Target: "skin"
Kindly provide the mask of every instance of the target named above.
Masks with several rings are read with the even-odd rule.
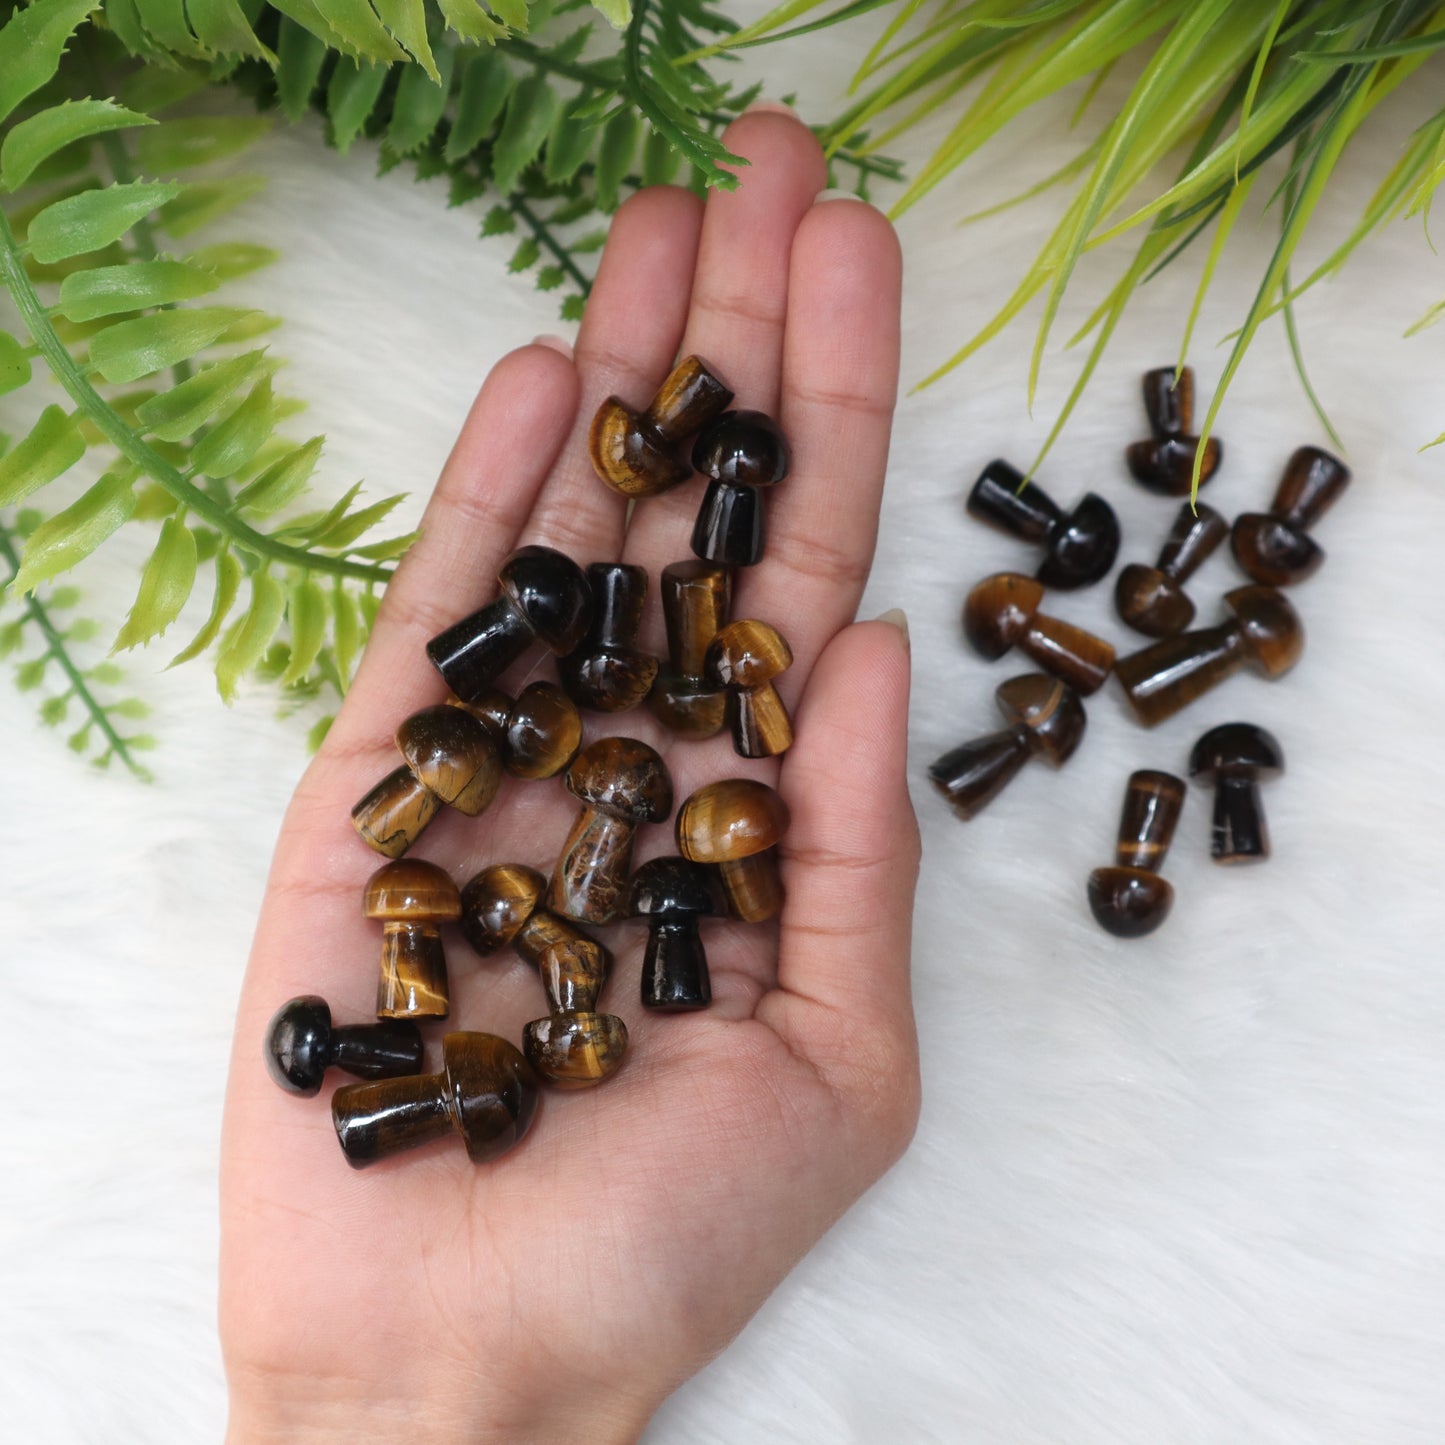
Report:
[[[223,1136],[221,1334],[231,1392],[230,1441],[591,1442],[634,1441],[664,1398],[726,1345],[800,1257],[905,1148],[918,1118],[918,1066],[907,970],[919,841],[906,786],[907,632],[887,621],[852,623],[872,558],[897,380],[900,260],[894,233],[877,210],[855,201],[814,201],[826,180],[813,136],[789,113],[763,107],[735,121],[725,141],[752,162],[740,191],[706,201],[671,187],[639,192],[617,214],[573,357],[563,343],[543,341],[503,357],[482,386],[428,507],[422,535],[391,583],[353,689],[285,815],[239,1006]],[[397,762],[391,734],[400,717],[445,695],[423,651],[426,639],[494,594],[497,565],[515,546],[542,541],[586,562],[615,558],[647,567],[653,579],[642,645],[665,650],[654,579],[662,566],[685,556],[701,484],[641,503],[625,528],[625,504],[590,472],[587,421],[609,392],[644,404],[677,355],[694,351],[713,362],[746,406],[778,414],[795,450],[793,474],[771,494],[767,557],[738,578],[734,615],[779,621],[796,659],[778,685],[797,722],[797,743],[780,761],[745,762],[725,738],[674,746],[643,708],[614,719],[589,715],[587,736],[638,735],[665,754],[680,800],[712,778],[749,775],[775,784],[794,817],[780,855],[789,901],[775,924],[704,923],[715,1004],[698,1015],[648,1016],[637,997],[644,928],[635,922],[601,931],[617,961],[600,1006],[624,1017],[633,1043],[620,1074],[592,1091],[547,1094],[529,1138],[502,1159],[478,1169],[454,1139],[353,1172],[336,1146],[327,1105],[338,1076],[312,1101],[276,1090],[260,1061],[269,1016],[289,996],[316,991],[348,1022],[370,1016],[380,938],[358,906],[364,881],[380,862],[351,833],[349,806]],[[445,809],[415,851],[464,881],[489,861],[527,861],[547,873],[577,806],[558,783],[511,783],[476,821]],[[453,1026],[519,1037],[523,1023],[545,1012],[538,978],[509,951],[483,962],[448,928]],[[640,829],[635,861],[673,850],[670,827]],[[503,681],[516,686],[553,668],[534,657]]]

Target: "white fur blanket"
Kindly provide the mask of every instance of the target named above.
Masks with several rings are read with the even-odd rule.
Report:
[[[1445,426],[1445,327],[1404,342],[1399,333],[1441,293],[1441,267],[1414,223],[1383,235],[1301,311],[1314,381],[1347,438],[1357,481],[1319,530],[1329,563],[1296,597],[1310,629],[1304,662],[1277,686],[1247,676],[1150,734],[1132,724],[1112,687],[1092,704],[1089,737],[1065,771],[1031,768],[973,824],[958,823],[926,784],[925,765],[954,742],[997,725],[991,694],[1002,673],[965,652],[956,617],[972,580],[1023,559],[1023,550],[964,516],[964,489],[996,453],[1027,463],[1071,381],[1078,356],[1053,345],[1032,422],[1024,410],[1027,323],[900,410],[877,567],[864,613],[906,607],[915,638],[914,775],[926,846],[914,961],[927,1093],[912,1152],[820,1245],[731,1349],[668,1404],[647,1438],[693,1445],[968,1442],[972,1445],[1377,1445],[1445,1439],[1445,982],[1441,869],[1445,451],[1415,452]],[[0,1226],[0,1436],[45,1444],[206,1441],[220,1432],[225,1403],[213,1327],[216,1140],[231,1011],[276,827],[303,760],[304,718],[280,725],[261,690],[224,709],[198,666],[163,675],[147,656],[131,665],[162,742],[154,788],[79,765],[7,682],[0,689],[6,837],[0,923],[7,988]],[[505,350],[557,325],[552,301],[506,276],[507,243],[477,241],[478,216],[398,173],[377,181],[364,148],[342,163],[306,129],[276,135],[261,153],[273,182],[247,216],[286,256],[249,289],[288,319],[276,342],[329,445],[324,483],[426,492],[482,373]],[[1178,890],[1174,917],[1153,939],[1123,944],[1097,930],[1082,901],[1085,875],[1110,856],[1124,777],[1139,765],[1178,770],[1202,728],[1237,716],[1267,724],[1288,749],[1289,773],[1266,794],[1277,856],[1257,870],[1221,871],[1206,858],[1207,798],[1191,797],[1166,871]],[[1049,197],[961,231],[951,221],[1010,194],[1072,153],[1062,110],[1025,121],[902,222],[907,261],[905,377],[916,380],[989,315],[1045,233],[1058,202]],[[1143,432],[1138,373],[1171,359],[1193,283],[1170,270],[1142,294],[1040,480],[1062,501],[1095,487],[1120,508],[1127,559],[1152,560],[1172,512],[1125,477],[1120,448]],[[1228,513],[1264,505],[1293,446],[1324,440],[1270,326],[1240,376],[1220,423],[1228,458],[1207,499]],[[1275,234],[1271,219],[1233,243],[1193,356],[1206,399]],[[1394,154],[1367,136],[1314,246],[1341,235]],[[850,64],[842,38],[810,42],[804,112],[826,113]],[[1061,602],[1065,615],[1131,646],[1103,586]],[[82,579],[96,604],[119,613],[136,575],[113,556]],[[1090,262],[1056,335],[1067,336],[1113,262]],[[1223,554],[1199,575],[1201,607],[1236,580]],[[928,136],[899,148],[916,163]]]

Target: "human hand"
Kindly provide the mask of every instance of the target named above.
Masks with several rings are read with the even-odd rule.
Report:
[[[278,844],[239,1007],[223,1137],[221,1330],[232,1396],[231,1441],[428,1441],[634,1440],[664,1397],[726,1344],[795,1262],[907,1145],[918,1111],[917,1057],[908,985],[910,922],[919,845],[904,774],[909,667],[906,634],[887,622],[851,624],[871,563],[897,378],[900,263],[893,231],[871,206],[815,201],[825,170],[813,136],[791,115],[760,109],[733,123],[726,143],[753,161],[739,192],[699,199],[673,187],[642,191],[618,211],[572,359],[544,344],[505,356],[482,387],[427,510],[421,535],[390,585],[354,686],[289,808]],[[738,575],[733,615],[775,621],[796,658],[779,685],[796,718],[796,743],[777,763],[739,760],[727,739],[673,743],[645,710],[587,721],[587,736],[638,735],[665,755],[679,801],[705,781],[743,775],[774,783],[791,807],[792,827],[779,850],[788,899],[778,924],[704,923],[715,1001],[699,1014],[648,1015],[636,998],[643,931],[633,923],[608,932],[617,964],[600,1006],[625,1017],[632,1043],[622,1071],[593,1090],[548,1094],[523,1144],[485,1167],[442,1145],[354,1173],[337,1147],[325,1101],[288,1098],[266,1076],[260,1049],[269,1016],[290,996],[320,992],[347,1023],[370,1015],[380,940],[358,904],[376,859],[354,837],[348,809],[395,761],[394,726],[445,692],[423,649],[428,638],[494,595],[497,566],[515,546],[541,541],[585,563],[621,557],[655,578],[641,645],[665,652],[655,581],[661,567],[686,556],[699,485],[641,502],[625,531],[625,504],[594,477],[585,446],[590,416],[609,392],[645,403],[679,353],[706,357],[749,406],[779,417],[793,447],[793,473],[771,496],[766,557]],[[511,783],[479,820],[444,810],[414,850],[463,881],[488,862],[519,861],[549,872],[577,806],[559,783]],[[520,1038],[523,1023],[545,1011],[537,974],[508,952],[484,961],[450,940],[451,1026]],[[641,831],[637,859],[673,850],[669,828]]]

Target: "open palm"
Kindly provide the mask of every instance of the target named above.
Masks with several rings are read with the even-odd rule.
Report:
[[[233,1397],[231,1439],[632,1440],[665,1396],[731,1338],[795,1261],[906,1145],[917,1113],[917,1065],[907,979],[917,839],[904,778],[909,656],[904,635],[887,622],[851,625],[871,562],[897,375],[899,258],[891,228],[870,206],[813,201],[825,181],[822,154],[792,116],[764,108],[734,122],[727,144],[753,162],[741,191],[707,201],[669,187],[640,192],[617,214],[572,361],[558,346],[533,345],[503,358],[484,384],[424,517],[423,533],[389,588],[353,690],[291,804],[278,845],[239,1010],[223,1145],[222,1333]],[[779,852],[788,901],[777,925],[703,924],[715,1002],[701,1014],[651,1016],[637,1001],[642,928],[630,923],[603,932],[617,962],[600,1006],[625,1018],[632,1041],[622,1072],[596,1089],[548,1095],[524,1144],[481,1168],[459,1146],[437,1146],[354,1173],[337,1149],[325,1100],[295,1100],[273,1087],[260,1060],[266,1020],[291,995],[322,993],[343,1022],[364,1020],[374,999],[380,932],[360,915],[362,885],[377,864],[349,827],[349,806],[397,762],[391,735],[400,719],[445,694],[423,651],[427,638],[494,595],[497,566],[519,544],[546,543],[585,563],[618,559],[658,571],[686,555],[698,484],[628,509],[593,476],[584,445],[589,417],[609,392],[643,405],[679,353],[706,357],[748,406],[779,416],[793,446],[793,474],[772,494],[766,557],[737,577],[733,615],[773,621],[788,638],[796,661],[779,685],[796,718],[796,743],[779,763],[740,760],[726,738],[676,744],[644,710],[588,719],[587,736],[638,735],[665,755],[679,801],[703,782],[743,775],[774,783],[791,807],[793,825]],[[556,781],[509,784],[479,820],[444,811],[413,850],[463,881],[489,862],[524,862],[549,873],[577,805]],[[523,1023],[546,1012],[537,974],[508,952],[483,961],[450,936],[451,1026],[520,1038]],[[675,850],[668,827],[639,832],[636,860]],[[641,645],[665,650],[654,586]]]

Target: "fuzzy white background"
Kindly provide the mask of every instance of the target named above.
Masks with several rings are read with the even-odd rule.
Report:
[[[927,762],[957,741],[998,725],[991,691],[1004,674],[964,651],[956,615],[971,582],[1028,554],[964,516],[964,489],[996,453],[1027,464],[1075,373],[1062,345],[1109,266],[1086,265],[1051,348],[1032,422],[1023,403],[1030,325],[1013,328],[956,376],[900,405],[876,568],[862,615],[903,605],[915,637],[911,765],[926,845],[913,962],[927,1092],[914,1148],[812,1253],[730,1350],[668,1403],[646,1437],[657,1445],[906,1441],[1022,1445],[1362,1445],[1445,1440],[1445,971],[1442,967],[1445,452],[1415,450],[1445,427],[1445,326],[1404,342],[1400,332],[1441,294],[1445,270],[1413,222],[1378,237],[1301,311],[1313,379],[1348,441],[1356,482],[1318,530],[1329,564],[1295,595],[1310,636],[1300,667],[1275,686],[1242,676],[1152,733],[1133,725],[1112,685],[1092,702],[1085,745],[1062,773],[1031,767],[980,819],[960,824],[926,785]],[[155,705],[155,786],[89,770],[35,721],[33,700],[0,685],[4,829],[0,922],[7,1007],[0,1070],[0,1436],[45,1444],[203,1441],[221,1432],[225,1400],[213,1324],[217,1137],[231,1015],[278,820],[303,763],[305,719],[277,724],[272,694],[253,688],[227,711],[199,665],[162,675],[156,648],[131,663],[133,686]],[[277,243],[284,261],[243,289],[288,319],[275,341],[312,428],[331,436],[321,485],[426,494],[480,378],[501,353],[557,325],[553,301],[505,275],[508,243],[477,241],[478,209],[448,211],[438,187],[375,174],[365,146],[342,162],[309,126],[269,138],[254,160],[271,183],[228,230]],[[1200,731],[1234,717],[1262,722],[1283,740],[1290,770],[1266,795],[1276,857],[1256,870],[1220,870],[1207,860],[1208,796],[1191,795],[1167,868],[1178,903],[1161,933],[1127,944],[1100,933],[1083,904],[1087,871],[1110,857],[1124,778],[1140,765],[1179,771]],[[1012,194],[1073,154],[1063,107],[1026,119],[906,218],[905,380],[916,380],[991,313],[1057,212],[1051,197],[959,231],[957,217]],[[1174,510],[1127,479],[1120,449],[1143,431],[1138,373],[1172,359],[1193,280],[1171,270],[1142,292],[1040,480],[1063,502],[1094,487],[1121,511],[1125,560],[1152,560]],[[1291,449],[1323,438],[1272,325],[1254,348],[1220,419],[1227,460],[1206,499],[1228,514],[1265,505]],[[1262,219],[1232,244],[1192,356],[1206,400],[1276,232]],[[1310,255],[1342,236],[1405,133],[1405,122],[1357,142]],[[136,527],[80,575],[91,603],[120,620],[149,540]],[[800,105],[814,119],[830,113],[857,50],[844,35],[811,39]],[[1132,648],[1104,586],[1057,599],[1057,611]],[[1193,582],[1205,621],[1236,576],[1226,552]],[[795,89],[797,58],[755,52],[748,64]],[[933,135],[895,148],[917,164]]]

